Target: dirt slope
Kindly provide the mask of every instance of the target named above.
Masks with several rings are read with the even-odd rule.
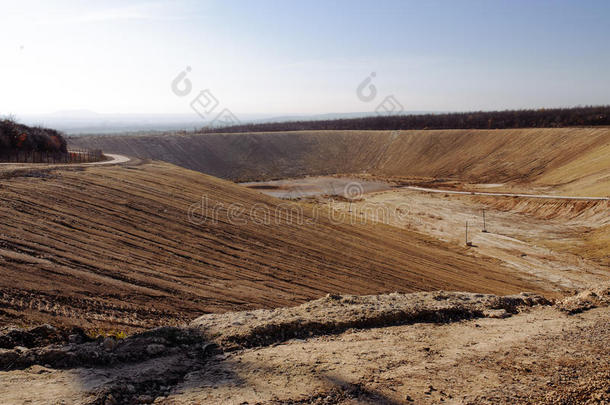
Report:
[[[307,131],[275,133],[137,136],[90,136],[70,139],[71,144],[134,156],[164,160],[184,167],[225,178],[245,181],[336,173],[360,173],[365,172],[388,176],[449,178],[476,183],[534,182],[538,185],[563,186],[567,192],[582,192],[594,196],[610,195],[610,128],[563,128],[559,129],[385,131]]]
[[[0,180],[0,210],[3,220],[0,224],[0,318],[3,322],[32,323],[47,321],[85,326],[100,326],[123,330],[186,321],[207,312],[293,305],[329,293],[361,294],[398,291],[405,292],[436,289],[506,293],[538,290],[489,260],[477,260],[464,256],[460,247],[450,246],[416,233],[381,225],[340,223],[306,206],[302,209],[303,224],[287,213],[300,207],[212,177],[164,163],[124,166],[6,172]],[[203,221],[189,221],[189,208],[203,200],[206,196],[209,209]],[[268,212],[268,221],[264,221],[263,212]]]
[[[566,163],[554,168],[543,175],[536,179],[536,182],[543,185],[560,185],[561,189],[566,193],[574,191],[583,195],[591,195],[606,196],[610,195],[610,188],[608,185],[610,182],[610,141],[605,144],[592,149],[580,155],[576,158]]]

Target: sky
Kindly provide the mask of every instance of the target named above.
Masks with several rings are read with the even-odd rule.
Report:
[[[610,103],[610,2],[605,0],[520,0],[332,1],[252,0],[94,1],[0,1],[0,115],[44,113],[71,110],[88,110],[100,113],[191,113],[193,101],[199,100],[200,113],[210,99],[197,98],[206,89],[220,109],[227,108],[235,114],[309,114],[374,111],[390,96],[406,111],[452,111],[555,107]],[[188,68],[189,93],[183,80],[173,81]]]

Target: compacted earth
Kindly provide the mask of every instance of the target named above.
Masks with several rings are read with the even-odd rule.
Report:
[[[610,129],[569,128],[495,131],[352,131],[261,134],[83,138],[72,142],[137,157],[97,167],[0,166],[0,322],[0,404],[476,404],[610,404],[610,210]],[[470,191],[598,197],[578,200],[478,195]]]
[[[555,302],[534,294],[503,296],[467,293],[438,292],[368,296],[348,296],[332,295],[291,308],[205,315],[182,327],[163,327],[120,339],[110,337],[93,339],[77,329],[61,331],[47,325],[29,330],[5,329],[0,336],[0,397],[5,404],[131,404],[144,403],[167,404],[401,404],[418,403],[503,404],[526,403],[568,404],[600,404],[610,402],[610,287],[584,291]]]
[[[84,167],[37,167],[0,168],[0,290],[0,325],[36,326],[43,323],[129,333],[159,326],[181,325],[205,313],[291,306],[332,293],[364,295],[395,291],[408,292],[442,289],[507,294],[523,291],[544,292],[549,288],[538,288],[515,272],[507,272],[494,261],[475,259],[463,255],[464,247],[447,244],[427,235],[382,224],[352,224],[329,210],[270,197],[236,184],[162,162],[148,162],[135,159],[119,165]]]

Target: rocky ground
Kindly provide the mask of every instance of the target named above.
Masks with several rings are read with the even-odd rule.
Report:
[[[238,404],[469,403],[547,403],[551,404],[606,403],[610,400],[610,309],[610,287],[584,291],[555,303],[532,293],[501,297],[492,295],[438,292],[357,297],[332,295],[291,308],[206,315],[181,328],[159,328],[122,339],[107,337],[93,338],[76,329],[60,331],[48,326],[27,330],[6,328],[0,332],[0,395],[4,404],[121,404],[150,403],[173,404]]]

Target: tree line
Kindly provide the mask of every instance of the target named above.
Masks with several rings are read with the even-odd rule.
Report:
[[[197,132],[203,133],[224,132],[232,133],[243,132],[261,132],[315,130],[414,130],[437,129],[497,129],[520,128],[550,128],[580,126],[610,126],[610,105],[605,106],[591,106],[568,108],[510,110],[485,112],[485,111],[412,115],[382,115],[359,118],[324,120],[314,121],[297,121],[258,123],[250,123],[217,128],[206,127]]]

